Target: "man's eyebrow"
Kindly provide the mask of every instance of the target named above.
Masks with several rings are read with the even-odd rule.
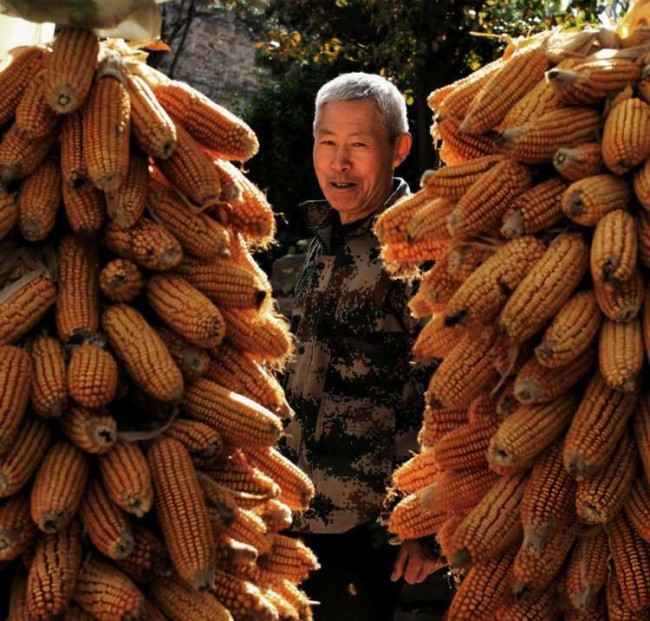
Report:
[[[344,134],[350,136],[365,136],[367,137],[372,135],[372,132],[362,131],[355,131]],[[338,132],[326,129],[318,129],[316,132],[317,135],[333,135]]]

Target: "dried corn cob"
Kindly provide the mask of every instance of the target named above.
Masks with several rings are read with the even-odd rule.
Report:
[[[623,599],[622,592],[616,572],[613,570],[606,584],[606,605],[608,618],[612,621],[644,621],[648,618],[644,610],[638,611],[633,611]]]
[[[520,127],[506,129],[495,142],[496,146],[500,152],[525,164],[543,163],[552,161],[558,149],[576,147],[584,143],[596,139],[600,123],[599,113],[589,108],[573,107],[552,110],[535,119],[531,120]]]
[[[62,187],[63,202],[68,223],[73,232],[82,237],[94,238],[101,229],[105,219],[106,209],[104,194],[91,183],[84,183],[76,186],[67,182],[63,182]]]
[[[21,621],[27,617],[29,613],[27,609],[27,577],[22,570],[17,570],[13,578],[9,592],[8,611],[7,621]]]
[[[630,98],[617,104],[610,111],[605,120],[602,141],[602,150],[604,162],[609,170],[616,174],[622,175],[643,162],[650,154],[650,140],[648,136],[650,129],[650,106],[639,98]]]
[[[650,488],[646,480],[643,476],[638,476],[634,481],[625,502],[625,512],[636,533],[646,542],[650,542],[650,531],[649,524],[647,520],[648,510],[650,510]]]
[[[555,177],[536,185],[519,196],[504,214],[502,219],[501,234],[508,239],[519,237],[523,235],[540,232],[556,224],[563,216],[560,206],[560,197],[568,185],[561,179]]]
[[[57,290],[50,276],[40,269],[29,273],[0,291],[0,344],[12,343],[20,338],[38,323],[57,298]]]
[[[427,170],[422,176],[420,182],[424,195],[415,199],[418,193],[405,199],[412,204],[418,204],[425,200],[427,196],[442,197],[457,200],[477,181],[482,174],[504,159],[503,155],[489,155],[471,160],[465,163],[447,166],[434,170]],[[378,237],[382,242],[387,243],[398,240],[381,236],[375,226],[375,231]],[[388,222],[384,211],[378,219],[378,224],[383,217],[383,222]],[[405,210],[403,205],[400,210]],[[394,205],[389,209],[395,209]]]
[[[527,621],[531,619],[551,619],[556,618],[560,610],[560,604],[557,597],[558,593],[558,586],[557,581],[553,581],[544,589],[531,595],[522,601],[510,600],[501,606],[496,612],[496,621]]]
[[[19,214],[19,205],[17,199],[16,193],[9,192],[5,189],[0,188],[0,241],[9,235],[18,220]]]
[[[142,290],[144,285],[144,281],[143,274],[135,263],[126,259],[116,259],[106,264],[102,269],[99,276],[99,284],[101,292],[112,301],[117,302],[129,302],[136,298]]]
[[[252,583],[217,569],[214,585],[211,590],[215,596],[230,612],[235,620],[253,619],[261,621],[274,621],[277,617],[277,612],[263,596],[259,588]]]
[[[9,450],[20,430],[28,402],[32,372],[31,360],[27,352],[14,346],[0,345],[0,454],[4,453]]]
[[[578,481],[587,478],[605,466],[623,433],[627,422],[634,410],[637,400],[637,395],[618,392],[607,386],[600,373],[596,372],[589,383],[567,433],[564,449],[564,463],[570,474]]]
[[[215,562],[214,549],[214,541],[209,524],[208,510],[191,460],[187,451],[181,443],[171,438],[167,438],[159,441],[149,449],[147,459],[150,466],[157,501],[156,510],[161,529],[175,569],[183,579],[196,590],[204,590],[211,587],[214,577]]]
[[[168,618],[174,621],[188,620],[195,621],[203,620],[222,621],[232,621],[232,617],[228,609],[223,606],[213,594],[205,592],[197,592],[189,588],[178,579],[170,577],[156,580],[150,587],[148,593],[154,602]]]
[[[638,210],[636,222],[637,244],[638,255],[641,265],[646,268],[650,267],[650,213],[644,210]]]
[[[270,533],[278,533],[291,527],[293,518],[291,508],[283,502],[277,499],[270,499],[252,509],[252,510],[263,519]]]
[[[30,516],[30,503],[29,494],[19,492],[0,504],[0,561],[12,560],[18,557],[29,548],[37,533],[37,528]]]
[[[23,422],[14,442],[7,452],[0,455],[0,499],[13,495],[23,488],[42,460],[50,445],[51,437],[51,431],[49,427],[37,419],[28,419]]]
[[[249,545],[255,549],[259,555],[268,554],[271,550],[274,544],[274,535],[268,531],[268,528],[261,517],[249,510],[237,508],[235,511],[234,518],[223,533],[226,537],[230,537],[239,542]]]
[[[488,135],[470,135],[459,131],[462,120],[455,116],[447,116],[434,122],[431,128],[431,134],[435,145],[439,141],[443,141],[439,154],[442,161],[449,165],[461,164],[483,156],[496,154],[493,138]]]
[[[102,317],[102,326],[108,337],[110,344],[132,378],[145,393],[159,400],[172,402],[180,399],[183,391],[183,377],[162,340],[137,310],[123,304],[117,304],[105,310]]]
[[[53,50],[46,67],[44,81],[44,88],[47,101],[51,108],[59,114],[68,114],[80,107],[86,99],[89,93],[95,71],[99,49],[99,42],[93,32],[79,28],[66,28],[57,35],[53,46]]]
[[[129,159],[129,165],[123,182],[116,188],[105,192],[107,214],[111,221],[119,228],[128,228],[136,224],[144,212],[148,200],[149,180],[148,158],[137,148],[131,148]]]
[[[132,132],[139,146],[148,154],[156,158],[165,159],[171,156],[176,147],[176,125],[169,115],[158,101],[151,88],[142,77],[128,73],[126,79],[131,105]]]
[[[81,528],[77,520],[73,520],[70,524],[58,532],[44,535],[39,538],[29,570],[27,585],[27,595],[26,602],[30,617],[36,619],[46,619],[59,616],[66,611],[74,592],[78,574],[81,568],[82,556]]]
[[[626,209],[630,199],[630,190],[626,181],[611,174],[599,174],[591,177],[587,177],[574,182],[566,189],[562,197],[561,207],[564,213],[572,220],[578,224],[585,226],[595,226],[606,213],[619,209]]]
[[[114,619],[136,619],[141,617],[144,607],[144,597],[134,583],[124,574],[114,567],[96,557],[91,556],[84,564],[78,578],[74,594],[74,601],[95,618],[107,621]]]
[[[430,511],[441,512],[446,512],[447,516],[455,514],[465,514],[478,503],[497,481],[500,476],[490,471],[484,465],[473,469],[455,470],[446,470],[439,475],[435,483],[421,496],[421,504]]]
[[[420,331],[412,348],[413,353],[417,356],[428,358],[443,358],[448,355],[464,336],[466,332],[465,328],[459,325],[453,326],[449,326],[445,325],[443,313],[434,313]]]
[[[646,391],[638,401],[638,406],[634,416],[634,431],[640,458],[642,462],[645,476],[650,481],[650,396]]]
[[[604,165],[601,144],[597,142],[587,142],[571,148],[559,148],[553,156],[553,164],[558,173],[564,178],[570,181],[576,181],[583,178],[597,175],[604,172]]]
[[[32,139],[37,139],[46,136],[57,123],[57,115],[48,105],[45,98],[44,87],[44,70],[33,78],[26,88],[15,111],[15,122],[17,126],[26,137]]]
[[[460,240],[468,239],[478,234],[489,232],[500,223],[503,215],[511,205],[514,200],[531,186],[531,174],[528,168],[520,164],[513,159],[508,158],[496,164],[481,176],[461,198],[448,218],[447,225],[453,239]]]
[[[433,448],[426,448],[403,463],[396,469],[392,472],[392,483],[394,487],[406,494],[412,494],[434,483],[435,480],[440,472],[440,469],[435,460]]]
[[[74,188],[76,188],[86,183],[88,179],[88,175],[83,154],[83,118],[81,110],[76,112],[66,115],[61,124],[59,136],[61,173],[63,181]]]
[[[149,583],[160,577],[169,576],[172,572],[167,550],[163,542],[150,530],[138,522],[134,522],[131,529],[134,541],[132,552],[125,558],[116,563],[118,567],[132,579],[138,582]]]
[[[123,258],[129,259],[146,268],[157,271],[162,271],[176,267],[182,259],[182,249],[178,241],[161,225],[143,216],[133,227],[123,230],[110,223],[104,227],[102,241],[105,246],[112,252]]]
[[[591,477],[578,483],[576,495],[576,508],[581,521],[592,524],[597,523],[604,524],[611,521],[622,507],[631,488],[634,479],[637,463],[636,449],[633,437],[626,432],[619,442],[617,447],[605,467]]]
[[[446,226],[447,219],[449,215],[455,207],[455,201],[445,198],[434,198],[417,209],[410,219],[407,225],[407,242],[412,243],[421,242],[425,240],[445,240],[449,239],[449,233]]]
[[[556,367],[569,363],[586,350],[592,342],[599,330],[602,319],[594,294],[590,291],[583,291],[575,294],[558,312],[552,323],[545,331],[540,344],[535,350],[536,357],[542,365],[549,367]]]
[[[637,261],[637,233],[635,219],[630,213],[622,210],[615,210],[607,213],[599,221],[594,232],[591,248],[591,270],[595,280],[617,284],[629,280],[635,270]]]
[[[169,436],[180,442],[185,446],[189,453],[196,453],[203,457],[213,457],[218,455],[223,449],[223,441],[218,431],[202,423],[196,421],[179,419],[173,421],[168,430]]]
[[[84,108],[83,129],[83,147],[85,161],[89,176],[95,186],[104,191],[114,191],[125,182],[129,166],[130,102],[128,91],[119,80],[107,74],[96,81],[89,95],[87,103]]]
[[[449,300],[453,294],[460,286],[462,281],[458,278],[451,275],[447,269],[450,255],[449,251],[446,251],[435,263],[430,269],[422,273],[417,294],[423,296],[434,313],[438,308],[442,309]]]
[[[57,417],[61,415],[67,403],[66,357],[63,347],[58,339],[45,335],[41,335],[34,340],[31,350],[31,355],[33,366],[33,373],[30,397],[30,404],[35,413],[44,418]]]
[[[280,535],[274,535],[271,553],[259,556],[258,563],[263,572],[274,574],[273,582],[276,580],[275,576],[287,578],[296,583],[300,582],[307,577],[309,572],[321,568],[314,553],[299,538]]]
[[[100,408],[112,401],[116,393],[118,380],[118,371],[116,362],[110,353],[98,345],[90,343],[86,343],[74,348],[69,363],[67,374],[69,395],[80,405],[90,408]]]
[[[404,243],[407,239],[407,227],[410,220],[414,213],[421,207],[431,201],[431,197],[426,187],[410,195],[405,196],[383,211],[378,216],[373,225],[373,232],[383,244],[391,244],[400,242]]]
[[[101,410],[90,410],[84,407],[73,406],[59,418],[60,428],[71,443],[88,453],[97,454],[105,453],[112,448],[117,439],[117,422],[108,412]]]
[[[600,309],[610,320],[618,322],[631,322],[638,314],[644,301],[644,281],[638,269],[636,269],[628,280],[619,284],[612,284],[604,283],[599,280],[594,280],[594,291]]]
[[[61,176],[58,164],[48,158],[36,170],[23,181],[18,196],[18,226],[24,238],[29,241],[37,241],[45,239],[51,232],[55,223],[61,198]]]
[[[546,249],[543,243],[532,237],[525,236],[505,244],[471,274],[452,296],[447,304],[444,321],[447,326],[459,323],[470,323],[488,325],[493,322],[510,294],[519,284],[535,264],[544,254]]]
[[[256,154],[259,147],[257,138],[248,125],[224,108],[211,101],[199,92],[188,85],[177,81],[171,81],[166,84],[160,84],[153,87],[157,99],[170,114],[178,119],[194,138],[207,147],[220,153],[223,158],[231,160],[246,161]]]
[[[524,533],[524,545],[535,549],[540,552],[543,550],[549,537],[559,528],[564,528],[570,516],[574,514],[576,484],[566,471],[563,465],[561,448],[559,444],[554,443],[540,454],[534,465],[524,492],[521,507],[521,517]]]
[[[573,607],[580,610],[594,609],[597,604],[599,594],[605,585],[609,572],[608,560],[609,556],[609,541],[604,529],[598,529],[593,533],[583,533],[578,535],[568,558],[565,583],[566,593]]]
[[[566,303],[586,271],[588,262],[588,248],[584,240],[579,234],[569,233],[561,233],[551,244],[544,255],[534,266],[507,301],[498,319],[499,328],[510,343],[521,343],[540,329]],[[538,286],[543,281],[544,287]]]
[[[634,172],[633,179],[633,186],[634,192],[642,207],[646,210],[650,210],[650,162],[647,161]]]
[[[490,441],[487,457],[490,466],[497,470],[510,471],[524,469],[531,465],[536,456],[554,441],[569,423],[576,407],[576,398],[571,394],[567,394],[555,400],[537,405],[527,405],[519,408],[502,422]]]
[[[191,344],[171,329],[162,326],[155,329],[163,341],[174,361],[181,371],[185,382],[192,383],[201,377],[208,374],[209,368],[211,361],[207,351],[201,348]]]
[[[637,391],[644,357],[644,347],[641,323],[637,318],[624,324],[606,319],[601,328],[599,336],[599,367],[604,380],[610,387],[623,392],[633,393]]]
[[[498,427],[497,423],[493,421],[479,421],[479,422],[463,424],[445,434],[434,446],[434,458],[439,467],[443,470],[470,470],[487,466],[486,453],[490,439]]]
[[[69,523],[76,513],[81,502],[89,472],[89,462],[85,454],[79,449],[65,441],[59,441],[49,449],[36,474],[31,492],[31,514],[34,521],[44,533],[53,533],[58,531]]]
[[[5,185],[28,176],[37,169],[55,143],[57,134],[54,127],[44,138],[32,139],[26,137],[14,123],[3,136],[0,145],[0,179]]]
[[[225,441],[241,446],[271,446],[278,438],[282,428],[279,418],[252,400],[223,388],[214,382],[201,378],[184,391],[183,406],[188,415],[219,430]]]

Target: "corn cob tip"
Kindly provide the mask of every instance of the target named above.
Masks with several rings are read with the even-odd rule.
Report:
[[[567,208],[567,215],[572,216],[578,216],[584,213],[585,209],[585,206],[580,192],[572,192],[569,196],[566,202]]]
[[[563,69],[553,68],[546,72],[546,77],[549,82],[557,85],[562,88],[566,88],[575,82],[578,74],[575,71]]]
[[[534,403],[545,396],[546,391],[536,380],[530,377],[525,377],[516,382],[515,394],[517,399],[520,403]]]
[[[587,469],[585,460],[583,456],[579,454],[572,454],[565,457],[565,468],[571,477],[579,481],[585,478]]]
[[[451,560],[451,566],[454,568],[458,568],[462,569],[469,565],[471,561],[471,556],[469,551],[467,548],[463,548],[457,552]]]
[[[191,577],[190,584],[197,591],[208,591],[214,586],[215,578],[215,574],[214,569],[205,569],[198,571]]]
[[[59,512],[45,512],[40,514],[37,523],[40,530],[46,533],[56,533],[64,526],[67,520],[63,514]]]
[[[524,234],[523,218],[520,209],[514,209],[509,211],[505,214],[500,232],[506,239],[512,239],[520,236]]]

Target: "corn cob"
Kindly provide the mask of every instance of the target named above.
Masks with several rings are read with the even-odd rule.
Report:
[[[29,494],[19,493],[12,496],[0,504],[0,561],[12,560],[18,557],[29,548],[37,533],[37,528],[30,516],[30,505]]]
[[[410,219],[407,225],[407,242],[412,243],[421,242],[425,240],[444,240],[449,239],[449,233],[446,227],[447,218],[455,206],[455,201],[445,198],[434,198],[417,209]]]
[[[23,134],[14,123],[4,135],[0,144],[0,181],[5,184],[26,177],[34,172],[39,166],[55,143],[57,134],[54,127],[46,136],[38,139],[30,139]]]
[[[435,264],[421,275],[418,291],[416,295],[422,295],[429,305],[433,312],[444,307],[454,293],[460,286],[462,281],[449,273],[448,268],[450,254],[447,250],[439,259],[435,261]]]
[[[489,619],[493,617],[508,591],[511,570],[518,547],[518,545],[513,545],[484,562],[475,564],[469,571],[457,590],[449,609],[448,615],[450,620],[459,621],[473,621],[477,619]]]
[[[165,109],[183,125],[195,139],[210,149],[216,151],[224,158],[230,160],[246,161],[257,153],[259,146],[257,137],[247,124],[224,108],[213,102],[187,84],[175,81],[154,86],[155,95]]]
[[[546,588],[539,592],[532,594],[524,600],[517,601],[513,598],[512,600],[508,599],[496,612],[496,621],[514,621],[547,620],[557,618],[560,612],[561,606],[557,596],[558,596],[559,585],[557,580],[553,580]]]
[[[7,621],[22,621],[28,617],[28,613],[26,600],[27,594],[27,577],[22,570],[17,570],[14,575],[9,592],[8,611]]]
[[[82,556],[81,528],[77,520],[73,520],[70,524],[58,532],[41,536],[38,541],[28,574],[26,602],[30,617],[34,619],[48,619],[59,616],[66,611],[74,592],[78,574],[81,568]]]
[[[650,564],[650,548],[646,542],[642,540],[634,530],[624,511],[619,513],[605,528],[610,540],[610,548],[619,585],[624,604],[633,611],[639,611],[650,604],[650,584],[645,580],[638,580],[639,576],[645,576]]]
[[[607,97],[622,90],[636,80],[641,75],[641,67],[633,61],[621,58],[611,58],[609,59],[600,59],[582,63],[573,69],[560,69],[554,68],[547,72],[546,77],[562,101],[569,104],[592,104],[603,100]]]
[[[650,140],[647,136],[650,129],[650,105],[637,98],[630,98],[614,106],[607,116],[604,126],[602,142],[602,150],[604,162],[609,170],[616,174],[622,175],[646,160],[650,153]]]
[[[159,441],[150,448],[147,457],[151,470],[155,493],[157,498],[156,509],[158,519],[174,567],[181,577],[196,590],[205,590],[212,585],[215,567],[214,542],[209,524],[208,510],[191,460],[187,451],[181,443],[171,438],[167,438]]]
[[[117,304],[105,310],[102,317],[102,326],[108,337],[111,346],[131,377],[146,394],[158,400],[169,402],[178,401],[183,393],[183,377],[162,340],[137,310],[123,304]]]
[[[558,528],[548,540],[543,550],[539,552],[531,547],[522,546],[518,552],[512,568],[512,583],[511,587],[514,595],[518,599],[526,596],[530,592],[537,592],[541,591],[549,586],[560,569],[575,539],[578,529],[578,522],[574,515],[562,528]]]
[[[235,620],[253,619],[261,621],[274,621],[277,617],[277,612],[263,596],[259,588],[252,583],[217,569],[214,585],[211,590],[217,600],[223,604],[230,612]]]
[[[648,618],[645,610],[639,611],[633,611],[626,603],[623,598],[619,581],[617,576],[617,572],[613,571],[607,581],[606,590],[607,618],[611,621],[644,621]]]
[[[597,523],[603,524],[611,521],[622,507],[631,488],[635,475],[637,463],[636,449],[633,437],[629,434],[625,433],[619,442],[617,447],[605,467],[591,477],[578,483],[576,497],[576,506],[579,518],[584,522],[592,524]]]
[[[320,565],[314,553],[298,537],[291,537],[275,534],[273,538],[273,544],[271,552],[260,556],[258,563],[262,570],[288,578],[295,582],[299,582],[306,578],[309,572],[319,569]]]
[[[223,535],[222,544],[225,537],[224,533],[232,524],[235,520],[241,508],[237,505],[238,492],[229,490],[215,480],[207,473],[197,470],[197,478],[207,506],[213,533],[217,538]]]
[[[438,475],[435,482],[421,495],[421,503],[424,508],[437,513],[444,512],[448,515],[459,514],[464,515],[474,507],[499,479],[497,474],[488,470],[484,465],[472,469],[454,470],[446,470]]]
[[[496,408],[498,401],[498,396],[487,393],[483,393],[470,403],[468,410],[468,421],[473,423],[485,421],[494,422],[500,422],[501,418],[497,413]]]
[[[112,401],[116,393],[118,380],[118,371],[116,362],[110,353],[98,345],[87,343],[79,346],[74,349],[70,358],[67,375],[69,395],[80,405],[90,408],[100,408]]]
[[[89,472],[89,461],[82,451],[65,441],[59,441],[50,448],[38,469],[31,491],[31,514],[34,521],[43,532],[53,533],[58,531],[69,523],[76,513],[81,502]]]
[[[522,528],[519,518],[519,511],[526,481],[526,473],[514,473],[500,478],[490,489],[480,501],[468,514],[458,528],[452,542],[453,554],[449,561],[455,567],[463,567],[470,563],[483,563],[502,552],[521,537]]]
[[[32,372],[31,360],[26,351],[13,346],[0,346],[0,454],[6,453],[12,445],[20,430],[28,402]]]
[[[185,382],[192,383],[208,373],[211,362],[207,351],[203,349],[191,344],[171,329],[162,326],[155,329],[163,341],[174,361],[181,371]]]
[[[436,542],[439,544],[441,551],[443,557],[447,558],[451,553],[451,542],[453,541],[453,537],[458,527],[464,518],[466,514],[462,513],[456,513],[449,516],[447,519],[439,529],[435,535]]]
[[[307,475],[278,451],[271,447],[248,446],[245,451],[250,464],[268,476],[280,486],[279,500],[287,505],[293,510],[298,511],[306,510],[315,493],[314,485]]]
[[[635,220],[633,216],[624,210],[616,210],[607,213],[601,218],[596,226],[591,247],[591,270],[595,280],[599,280],[603,282],[619,283],[629,280],[635,270],[637,259],[637,233]]]
[[[260,555],[269,553],[273,547],[275,535],[269,532],[268,528],[262,518],[250,510],[237,508],[232,521],[223,532],[225,536],[230,537],[239,542],[252,546],[257,552]]]
[[[278,593],[272,588],[267,587],[262,590],[263,596],[276,608],[280,621],[300,621],[300,615],[294,606],[283,596]]]
[[[419,263],[423,261],[440,259],[448,247],[448,241],[432,240],[427,240],[419,243],[398,243],[389,245],[384,247],[381,252],[381,257],[387,265],[387,269],[392,270],[399,275],[401,264],[405,264],[408,272],[408,265]]]
[[[496,406],[496,413],[499,418],[504,419],[516,410],[520,405],[514,394],[514,386],[515,378],[513,377],[507,379],[498,393],[498,398]]]
[[[646,268],[650,267],[650,213],[644,210],[640,210],[637,214],[636,224],[637,242],[638,257],[642,266]]]
[[[407,494],[412,494],[432,484],[440,472],[440,469],[437,464],[434,457],[434,452],[432,448],[426,448],[403,463],[396,469],[392,472],[392,485],[399,490]]]
[[[103,229],[102,243],[112,252],[123,258],[129,259],[146,268],[157,271],[162,271],[176,267],[182,259],[182,249],[178,241],[161,225],[143,216],[133,227],[123,230],[110,223]]]
[[[443,358],[448,355],[464,336],[466,332],[465,328],[459,325],[453,326],[446,326],[444,322],[444,313],[434,313],[420,331],[412,348],[413,354],[420,357],[431,358]]]
[[[15,116],[15,122],[17,126],[26,137],[30,139],[38,139],[47,135],[57,123],[57,115],[48,105],[45,99],[44,86],[44,70],[33,78],[27,86],[16,109]]]
[[[601,144],[597,142],[587,142],[571,148],[559,148],[553,156],[553,164],[558,173],[565,179],[569,181],[576,181],[583,178],[597,175],[604,172],[604,165]]]
[[[506,129],[495,142],[497,149],[509,157],[525,164],[543,163],[552,161],[558,149],[576,147],[582,144],[596,139],[600,123],[600,118],[597,112],[588,108],[560,108],[546,112],[541,116],[526,123],[520,127]]]
[[[625,512],[636,533],[646,542],[650,542],[650,528],[647,520],[648,510],[650,510],[650,490],[647,480],[642,476],[637,476],[633,483],[625,502]]]
[[[131,105],[132,132],[139,146],[148,154],[159,159],[166,159],[172,155],[176,147],[176,125],[169,115],[158,101],[151,88],[142,77],[128,73],[126,79]]]
[[[263,519],[270,533],[278,533],[291,527],[293,518],[291,508],[283,502],[277,499],[270,499],[256,506],[252,510]]]
[[[418,434],[418,442],[423,450],[434,446],[444,435],[457,428],[467,421],[466,410],[435,410],[426,405],[424,412],[424,422]],[[442,418],[442,419],[432,416],[432,413],[438,414],[442,412],[450,412],[458,412],[458,420]]]
[[[609,555],[609,542],[604,529],[598,529],[593,533],[579,534],[569,555],[566,568],[566,579],[565,583],[566,593],[573,607],[579,610],[586,610],[596,608],[599,594],[607,582],[609,571],[608,561]]]
[[[417,210],[431,201],[431,197],[427,188],[423,186],[423,189],[400,199],[379,214],[373,225],[373,232],[383,244],[403,243],[407,241],[407,227],[411,218]]]
[[[101,292],[112,301],[117,302],[130,302],[136,298],[142,290],[144,285],[144,281],[143,274],[135,263],[126,259],[116,259],[106,264],[102,269],[99,276],[99,284]]]
[[[91,556],[84,564],[78,578],[73,600],[94,617],[103,621],[118,619],[137,619],[141,617],[144,607],[144,597],[137,587],[127,576],[117,569],[96,557]]]
[[[16,193],[8,192],[6,189],[0,188],[0,241],[9,235],[18,220],[19,214],[19,205],[17,199]]]
[[[117,442],[111,450],[99,456],[98,463],[104,485],[111,500],[125,511],[137,517],[141,517],[150,510],[153,503],[153,492],[150,469],[144,454],[136,443]]]
[[[514,390],[517,400],[522,403],[529,404],[548,402],[566,393],[583,377],[592,369],[595,362],[594,349],[588,349],[569,364],[551,368],[542,365],[535,356],[530,358],[517,373]]]
[[[620,284],[613,284],[603,283],[598,279],[594,280],[594,291],[600,309],[608,319],[618,322],[628,322],[633,320],[638,314],[641,309],[644,298],[644,281],[639,270],[637,268],[628,280]]]
[[[64,182],[74,188],[77,188],[86,183],[88,179],[88,175],[83,154],[83,118],[81,110],[76,112],[66,115],[61,124],[59,136],[61,173]]]
[[[154,602],[168,618],[174,621],[200,621],[204,620],[221,621],[232,621],[232,617],[229,611],[211,593],[203,592],[197,592],[189,588],[178,579],[169,577],[156,580],[150,587],[148,593]]]
[[[561,233],[551,244],[544,255],[534,266],[507,301],[500,314],[497,323],[500,330],[510,343],[520,343],[536,333],[566,303],[586,271],[588,263],[588,248],[580,234]],[[544,288],[538,285],[543,282]]]
[[[30,396],[30,405],[34,412],[44,418],[57,417],[61,415],[67,403],[66,359],[64,350],[57,338],[41,335],[36,338],[32,344],[31,355],[33,366],[33,373]]]
[[[470,275],[451,297],[447,304],[444,321],[447,326],[459,323],[474,323],[489,325],[498,315],[508,296],[519,284],[535,264],[545,254],[545,245],[533,237],[525,236],[505,244]]]
[[[531,174],[528,168],[511,159],[505,159],[495,165],[482,175],[461,198],[449,216],[447,222],[448,229],[453,239],[458,240],[469,239],[475,235],[488,232],[500,223],[503,215],[511,205],[514,200],[531,186]]]
[[[437,142],[442,142],[439,153],[440,159],[448,165],[462,164],[471,160],[496,153],[493,138],[489,135],[470,135],[459,131],[462,120],[454,115],[435,120],[431,128],[431,133],[435,147]]]
[[[524,534],[524,545],[540,552],[544,549],[549,537],[559,528],[563,528],[568,521],[570,516],[575,513],[575,497],[576,483],[568,474],[563,465],[561,448],[556,442],[545,450],[535,462],[523,495],[521,507],[521,518]]]
[[[637,446],[646,476],[650,481],[650,471],[650,397],[645,391],[638,403],[638,407],[635,413],[633,422],[634,426],[635,437],[637,441]]]
[[[634,192],[642,207],[646,210],[650,210],[650,163],[647,161],[635,171],[633,177],[633,186]]]
[[[108,76],[103,76],[94,83],[84,110],[83,127],[83,147],[85,161],[89,176],[95,186],[104,191],[114,191],[126,181],[129,165],[130,111],[130,101],[128,91],[119,80]]]
[[[18,196],[18,226],[24,238],[29,241],[37,241],[45,239],[51,232],[55,223],[61,198],[61,176],[59,166],[52,160],[45,160],[36,170],[23,181]]]
[[[58,34],[53,45],[52,54],[48,61],[45,71],[44,84],[45,95],[48,103],[53,110],[59,114],[68,114],[80,107],[86,99],[89,93],[95,71],[99,49],[99,43],[96,36],[89,30],[78,28],[66,28]]]
[[[223,449],[223,441],[218,431],[202,423],[196,421],[179,419],[173,421],[168,430],[169,436],[182,443],[191,455],[196,453],[203,457],[213,457],[218,455]]]
[[[108,412],[101,410],[90,410],[85,407],[73,406],[59,418],[60,427],[64,434],[70,442],[85,452],[96,454],[104,453],[111,449],[117,440],[117,422]]]
[[[205,379],[198,379],[194,384],[186,388],[183,400],[183,406],[188,415],[219,430],[225,441],[241,446],[271,446],[278,438],[282,428],[279,418],[260,405],[244,396],[233,393],[213,382]]]
[[[77,604],[72,603],[68,608],[65,614],[64,621],[92,621],[96,618],[81,608]]]
[[[439,169],[425,171],[420,180],[421,187],[424,192],[423,196],[415,198],[418,193],[404,200],[412,204],[420,204],[428,197],[442,197],[454,200],[460,199],[463,195],[478,179],[484,173],[505,158],[501,155],[488,155],[460,164],[447,166]],[[378,238],[385,243],[399,240],[387,239],[380,235],[375,227]],[[384,223],[389,219],[383,213],[379,216],[377,223],[383,218]],[[394,209],[395,205],[390,208]]]
[[[467,278],[493,254],[496,249],[488,247],[483,247],[479,244],[465,243],[461,243],[450,246],[448,254],[447,269],[450,275],[464,282]]]
[[[133,539],[133,549],[129,555],[115,564],[132,579],[138,582],[150,583],[158,578],[168,576],[172,573],[168,552],[163,542],[150,530],[138,522],[134,522],[131,528]]]
[[[4,126],[13,115],[27,86],[42,69],[49,54],[48,50],[43,46],[34,45],[16,49],[11,52],[11,61],[0,74],[0,88],[3,94],[2,103],[0,107],[0,126]]]
[[[562,196],[561,206],[562,210],[572,221],[584,226],[596,226],[601,218],[609,212],[620,209],[626,209],[630,199],[630,191],[626,181],[611,174],[599,174],[591,177],[587,177],[574,182],[567,188]]]
[[[85,183],[75,187],[67,182],[63,182],[62,187],[63,204],[68,222],[73,232],[79,236],[94,239],[104,224],[106,210],[105,195],[91,183]]]
[[[596,372],[589,383],[572,421],[566,437],[564,449],[564,464],[571,475],[579,481],[591,476],[605,466],[623,433],[627,422],[634,410],[637,400],[637,394],[620,393],[608,387],[600,373]]]
[[[604,380],[610,387],[623,392],[633,393],[637,391],[644,357],[644,347],[641,323],[638,318],[626,323],[613,322],[607,318],[601,328],[599,338],[599,361],[600,371]]]
[[[560,197],[568,185],[561,179],[555,177],[536,185],[519,196],[504,214],[502,219],[501,234],[508,239],[516,238],[525,235],[542,231],[556,224],[563,216],[560,206]]]
[[[34,270],[0,291],[0,344],[12,343],[20,338],[39,322],[42,317],[57,298],[57,291],[52,279],[41,270]]]
[[[445,307],[443,305],[432,304],[422,291],[418,290],[414,295],[412,295],[407,304],[408,309],[412,317],[419,319],[428,317],[435,314],[440,314],[438,311]],[[388,262],[386,265],[390,265]]]
[[[493,343],[494,338],[493,329],[484,329],[477,336],[469,332],[443,361],[438,369],[432,376],[425,394],[426,401],[432,408],[456,408],[468,405],[496,379],[496,373],[491,365],[487,354]]]
[[[520,100],[543,76],[548,67],[548,62],[544,49],[540,46],[529,46],[512,55],[481,89],[471,103],[460,126],[460,131],[473,135],[480,134],[492,129],[502,121],[513,104]]]
[[[244,353],[224,342],[220,346],[210,352],[211,361],[205,377],[254,400],[268,409],[283,417],[290,418],[292,414],[284,396],[282,388],[275,376],[258,363],[250,359]]]
[[[42,460],[49,447],[51,439],[51,431],[48,426],[36,419],[28,419],[23,422],[14,442],[7,452],[0,455],[0,498],[11,496],[23,488]]]
[[[128,228],[136,224],[144,212],[148,200],[149,180],[149,170],[147,157],[138,148],[131,148],[129,159],[129,165],[123,182],[118,188],[105,192],[106,204],[106,210],[109,218],[118,228]]]
[[[554,441],[569,423],[576,407],[576,398],[569,393],[553,401],[536,405],[527,405],[519,408],[502,422],[490,441],[487,457],[490,466],[498,471],[503,470],[507,472],[515,470],[525,469],[531,465],[536,456]]]

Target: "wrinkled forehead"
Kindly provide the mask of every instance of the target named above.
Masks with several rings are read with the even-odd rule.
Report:
[[[323,104],[317,114],[314,125],[314,135],[332,135],[361,136],[379,138],[388,138],[388,131],[381,115],[375,103],[367,99],[361,100],[336,101]]]

